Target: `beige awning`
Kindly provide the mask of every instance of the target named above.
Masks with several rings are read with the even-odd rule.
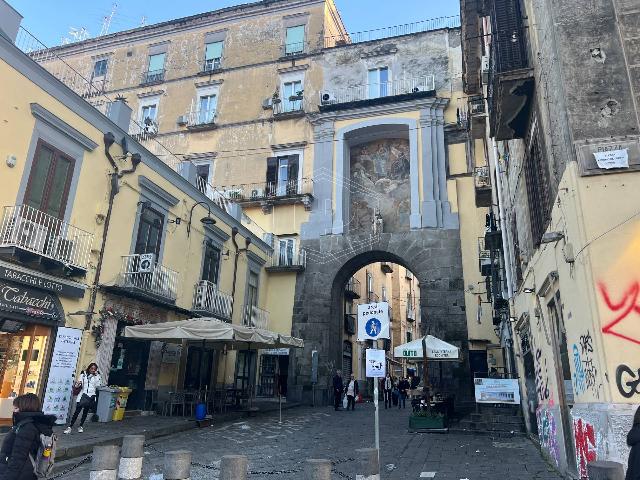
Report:
[[[124,335],[127,338],[146,340],[152,340],[168,342],[179,342],[183,340],[196,341],[203,341],[208,344],[215,344],[226,345],[228,349],[296,348],[301,348],[305,345],[302,339],[277,333],[267,330],[231,324],[212,318],[195,318],[187,320],[125,327]]]
[[[431,335],[426,335],[425,340],[428,359],[437,360],[459,360],[459,348]],[[423,356],[423,337],[398,346],[394,348],[394,357],[412,359],[418,361],[422,360]]]

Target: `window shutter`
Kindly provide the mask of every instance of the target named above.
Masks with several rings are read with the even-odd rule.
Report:
[[[275,192],[277,181],[277,168],[278,162],[277,157],[267,157],[266,186],[267,194],[274,194]]]
[[[208,60],[214,59],[222,57],[223,42],[219,41],[218,42],[214,42],[206,44],[205,54],[205,58]]]
[[[298,183],[299,161],[299,154],[295,154],[288,157],[289,170],[288,175],[289,182],[288,187],[289,191],[288,194],[298,194]]]

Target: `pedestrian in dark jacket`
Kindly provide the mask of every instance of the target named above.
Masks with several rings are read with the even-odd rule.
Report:
[[[635,413],[632,427],[627,436],[627,443],[631,450],[629,456],[626,476],[626,480],[640,480],[640,408],[639,406]]]
[[[339,409],[339,405],[342,398],[342,395],[344,388],[341,372],[340,370],[337,370],[335,375],[333,378],[334,402],[334,407],[336,411]]]
[[[398,384],[399,394],[398,409],[402,408],[406,408],[406,400],[408,393],[409,388],[410,390],[410,384],[407,378],[402,378]]]
[[[56,419],[55,415],[44,415],[41,410],[41,403],[37,395],[31,393],[15,397],[13,403],[14,410],[13,419],[13,427],[6,436],[0,449],[0,480],[33,480],[37,478],[29,455],[31,455],[35,461],[40,443],[40,434],[52,436],[52,427],[55,423]]]

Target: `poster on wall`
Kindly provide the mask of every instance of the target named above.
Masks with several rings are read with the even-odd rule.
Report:
[[[72,393],[73,376],[75,372],[80,349],[82,330],[68,327],[58,327],[49,373],[47,385],[44,396],[43,413],[56,416],[56,424],[66,424]]]
[[[517,379],[504,379],[482,378],[477,378],[474,380],[475,390],[475,399],[476,403],[492,403],[515,404],[520,404],[520,398],[519,385]]]

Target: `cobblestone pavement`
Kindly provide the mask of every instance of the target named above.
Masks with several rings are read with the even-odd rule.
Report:
[[[184,432],[152,441],[145,449],[144,479],[161,471],[163,451],[185,449],[193,451],[192,480],[217,479],[220,458],[227,454],[243,454],[249,457],[251,479],[274,478],[277,474],[278,480],[304,479],[304,461],[308,458],[325,458],[334,461],[334,478],[355,478],[355,449],[373,446],[373,404],[357,405],[355,411],[334,411],[332,407],[300,408],[284,412],[282,424],[278,424],[278,415],[270,415]],[[542,458],[535,446],[524,437],[502,438],[456,434],[412,434],[407,431],[409,410],[380,410],[382,480],[433,478],[437,480],[490,479],[548,480],[561,478]],[[84,465],[61,478],[72,480],[89,479],[88,465]]]

